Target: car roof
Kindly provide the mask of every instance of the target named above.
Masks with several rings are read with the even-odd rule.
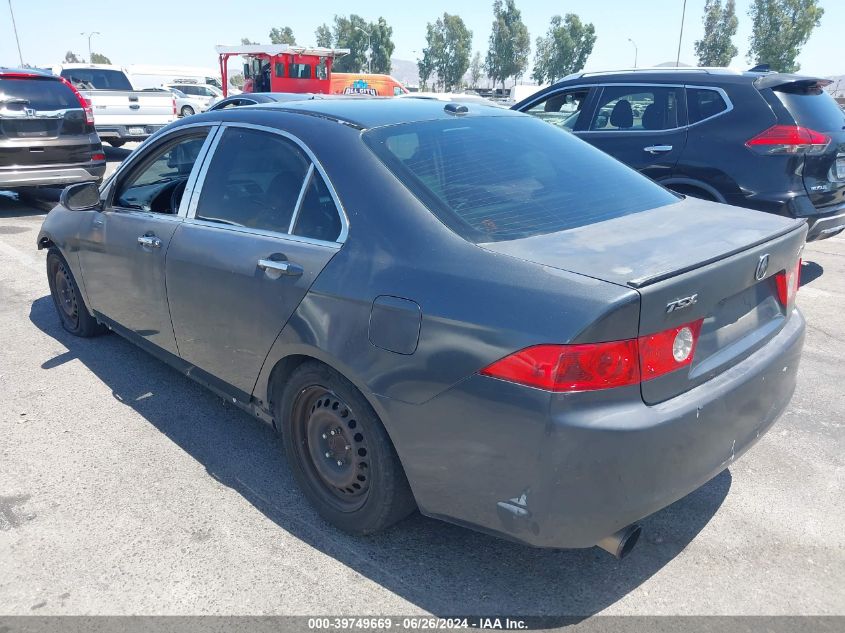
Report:
[[[752,83],[763,78],[776,83],[781,79],[795,78],[795,76],[775,72],[748,70],[743,70],[721,67],[654,67],[650,68],[624,69],[571,74],[554,85],[574,83],[596,82],[653,81],[670,83],[674,81],[695,82],[708,85],[731,84],[745,84]],[[811,80],[816,78],[807,76],[800,79]]]
[[[390,97],[352,98],[341,97],[254,105],[245,107],[244,110],[258,109],[271,110],[281,110],[325,117],[344,122],[364,129],[413,122],[483,116],[523,116],[519,113],[491,105],[483,104],[446,102],[428,99],[398,99]]]

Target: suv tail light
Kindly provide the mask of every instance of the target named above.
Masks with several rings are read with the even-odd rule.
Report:
[[[763,155],[782,154],[818,154],[824,152],[831,140],[829,136],[805,127],[784,125],[774,125],[746,142],[745,146]]]
[[[627,340],[575,345],[539,345],[526,348],[499,360],[480,371],[482,375],[555,392],[573,392],[598,390],[636,384],[655,378],[689,365],[692,361],[703,319],[695,322],[671,328],[662,332]]]
[[[781,271],[775,275],[775,280],[779,299],[788,314],[794,305],[798,289],[800,285],[800,272],[802,264],[802,259],[799,259],[795,268],[789,271]]]
[[[86,125],[94,125],[94,119],[93,110],[90,103],[85,99],[73,84],[64,77],[59,77],[60,81],[66,85],[74,93],[85,113],[86,121]]]

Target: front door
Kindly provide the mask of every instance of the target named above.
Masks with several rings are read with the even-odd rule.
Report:
[[[683,102],[683,89],[679,87],[655,85],[608,85],[603,88],[596,101],[589,124],[575,133],[581,138],[628,165],[656,180],[670,176],[686,144],[687,132]]]
[[[277,131],[226,124],[192,201],[186,221],[177,228],[167,256],[166,281],[173,326],[181,358],[246,394],[250,394],[271,346],[321,271],[340,247],[345,224],[335,196],[323,174],[297,142]]]
[[[184,218],[182,199],[188,182],[202,152],[210,131],[209,127],[187,129],[168,136],[137,156],[119,175],[107,193],[102,212],[90,212],[90,220],[80,236],[79,258],[85,281],[86,292],[93,309],[149,342],[175,354],[177,350],[167,303],[165,283],[165,259],[172,236]]]

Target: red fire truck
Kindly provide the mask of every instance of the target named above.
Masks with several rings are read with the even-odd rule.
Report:
[[[318,47],[308,47],[293,45],[254,45],[216,46],[221,70],[224,97],[227,93],[229,57],[244,57],[243,71],[245,80],[244,92],[275,92],[318,93],[329,94],[331,90],[330,78],[334,60],[349,53],[349,49],[337,49]]]

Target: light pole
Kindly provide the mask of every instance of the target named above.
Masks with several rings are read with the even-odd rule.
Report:
[[[632,38],[628,38],[628,41],[631,42],[634,47],[635,50],[634,65],[635,70],[637,67],[638,52],[638,48],[636,44]]]
[[[371,42],[371,33],[358,26],[354,27],[369,37],[368,38],[368,73],[371,73],[372,51]]]
[[[25,65],[24,64],[20,44],[13,11],[12,4],[11,0],[8,0],[9,8],[11,16],[13,27],[14,32],[21,66]]]
[[[676,67],[680,66],[679,65],[679,61],[682,41],[683,35],[685,16],[686,0],[684,0],[682,14],[682,18],[680,31],[679,38],[677,55],[676,60]]]
[[[95,35],[99,35],[99,32],[83,32],[79,34],[85,36],[87,35],[88,39],[89,62],[89,63],[93,63],[92,61],[92,57],[91,38]]]

